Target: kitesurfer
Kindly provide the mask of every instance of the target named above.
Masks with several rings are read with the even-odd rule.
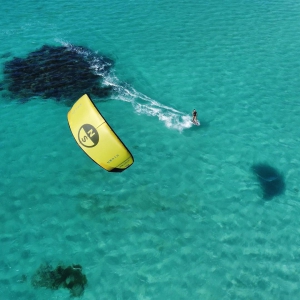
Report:
[[[192,113],[192,121],[193,123],[197,123],[197,111],[194,109]]]

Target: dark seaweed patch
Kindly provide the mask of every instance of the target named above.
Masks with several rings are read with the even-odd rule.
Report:
[[[87,282],[86,276],[82,272],[82,267],[79,265],[74,265],[66,267],[60,265],[53,269],[51,265],[47,264],[45,265],[41,265],[33,276],[31,282],[34,287],[44,287],[49,289],[56,290],[60,288],[65,288],[69,289],[71,296],[76,297],[82,296],[84,291],[85,286]]]
[[[273,197],[284,193],[285,189],[285,184],[283,175],[277,170],[273,167],[269,166],[268,164],[264,164],[260,163],[261,164],[256,164],[252,166],[252,170],[257,177],[263,192],[263,198],[266,200],[271,200]]]
[[[105,97],[111,94],[111,88],[102,85],[102,78],[110,69],[113,64],[112,60],[106,57],[97,54],[84,47],[69,47],[44,45],[41,49],[29,53],[27,57],[23,58],[14,57],[12,60],[6,62],[4,66],[4,84],[14,97],[21,99],[37,96],[44,98],[53,98],[59,101],[63,99],[76,101],[83,93],[89,93],[101,97]],[[93,68],[97,68],[97,75]]]

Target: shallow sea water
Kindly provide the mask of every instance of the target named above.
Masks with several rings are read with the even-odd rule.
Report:
[[[81,299],[300,299],[299,268],[300,248],[299,193],[300,60],[298,52],[300,48],[300,5],[292,1],[190,1],[186,3],[168,0],[146,3],[139,1],[92,1],[88,3],[61,1],[16,1],[2,6],[0,33],[2,43],[0,51],[1,80],[3,64],[14,57],[23,57],[45,44],[84,46],[115,59],[114,71],[106,82],[120,87],[119,93],[105,101],[93,98],[101,112],[135,157],[133,166],[122,173],[107,173],[91,161],[77,146],[69,130],[66,115],[70,107],[54,101],[35,98],[23,104],[16,99],[10,99],[5,89],[0,92],[1,119],[0,160],[1,171],[0,194],[1,203],[0,214],[1,225],[0,287],[3,299],[66,299],[70,298],[68,290],[34,289],[31,284],[31,277],[42,263],[81,264],[89,282]],[[265,202],[260,184],[251,170],[252,164],[267,163],[283,174],[286,187],[284,193]],[[194,107],[198,110],[201,127],[190,126],[189,116]],[[121,88],[121,82],[128,82],[127,88]]]

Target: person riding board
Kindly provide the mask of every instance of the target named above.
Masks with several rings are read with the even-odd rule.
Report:
[[[194,123],[198,123],[197,118],[197,111],[194,109],[192,113],[192,122]]]

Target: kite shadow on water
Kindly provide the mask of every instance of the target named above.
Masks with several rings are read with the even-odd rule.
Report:
[[[254,164],[251,169],[256,176],[259,183],[262,189],[263,193],[263,199],[266,200],[270,200],[274,197],[283,194],[285,190],[285,184],[284,177],[278,170],[271,166],[267,164],[261,163],[257,164]]]

